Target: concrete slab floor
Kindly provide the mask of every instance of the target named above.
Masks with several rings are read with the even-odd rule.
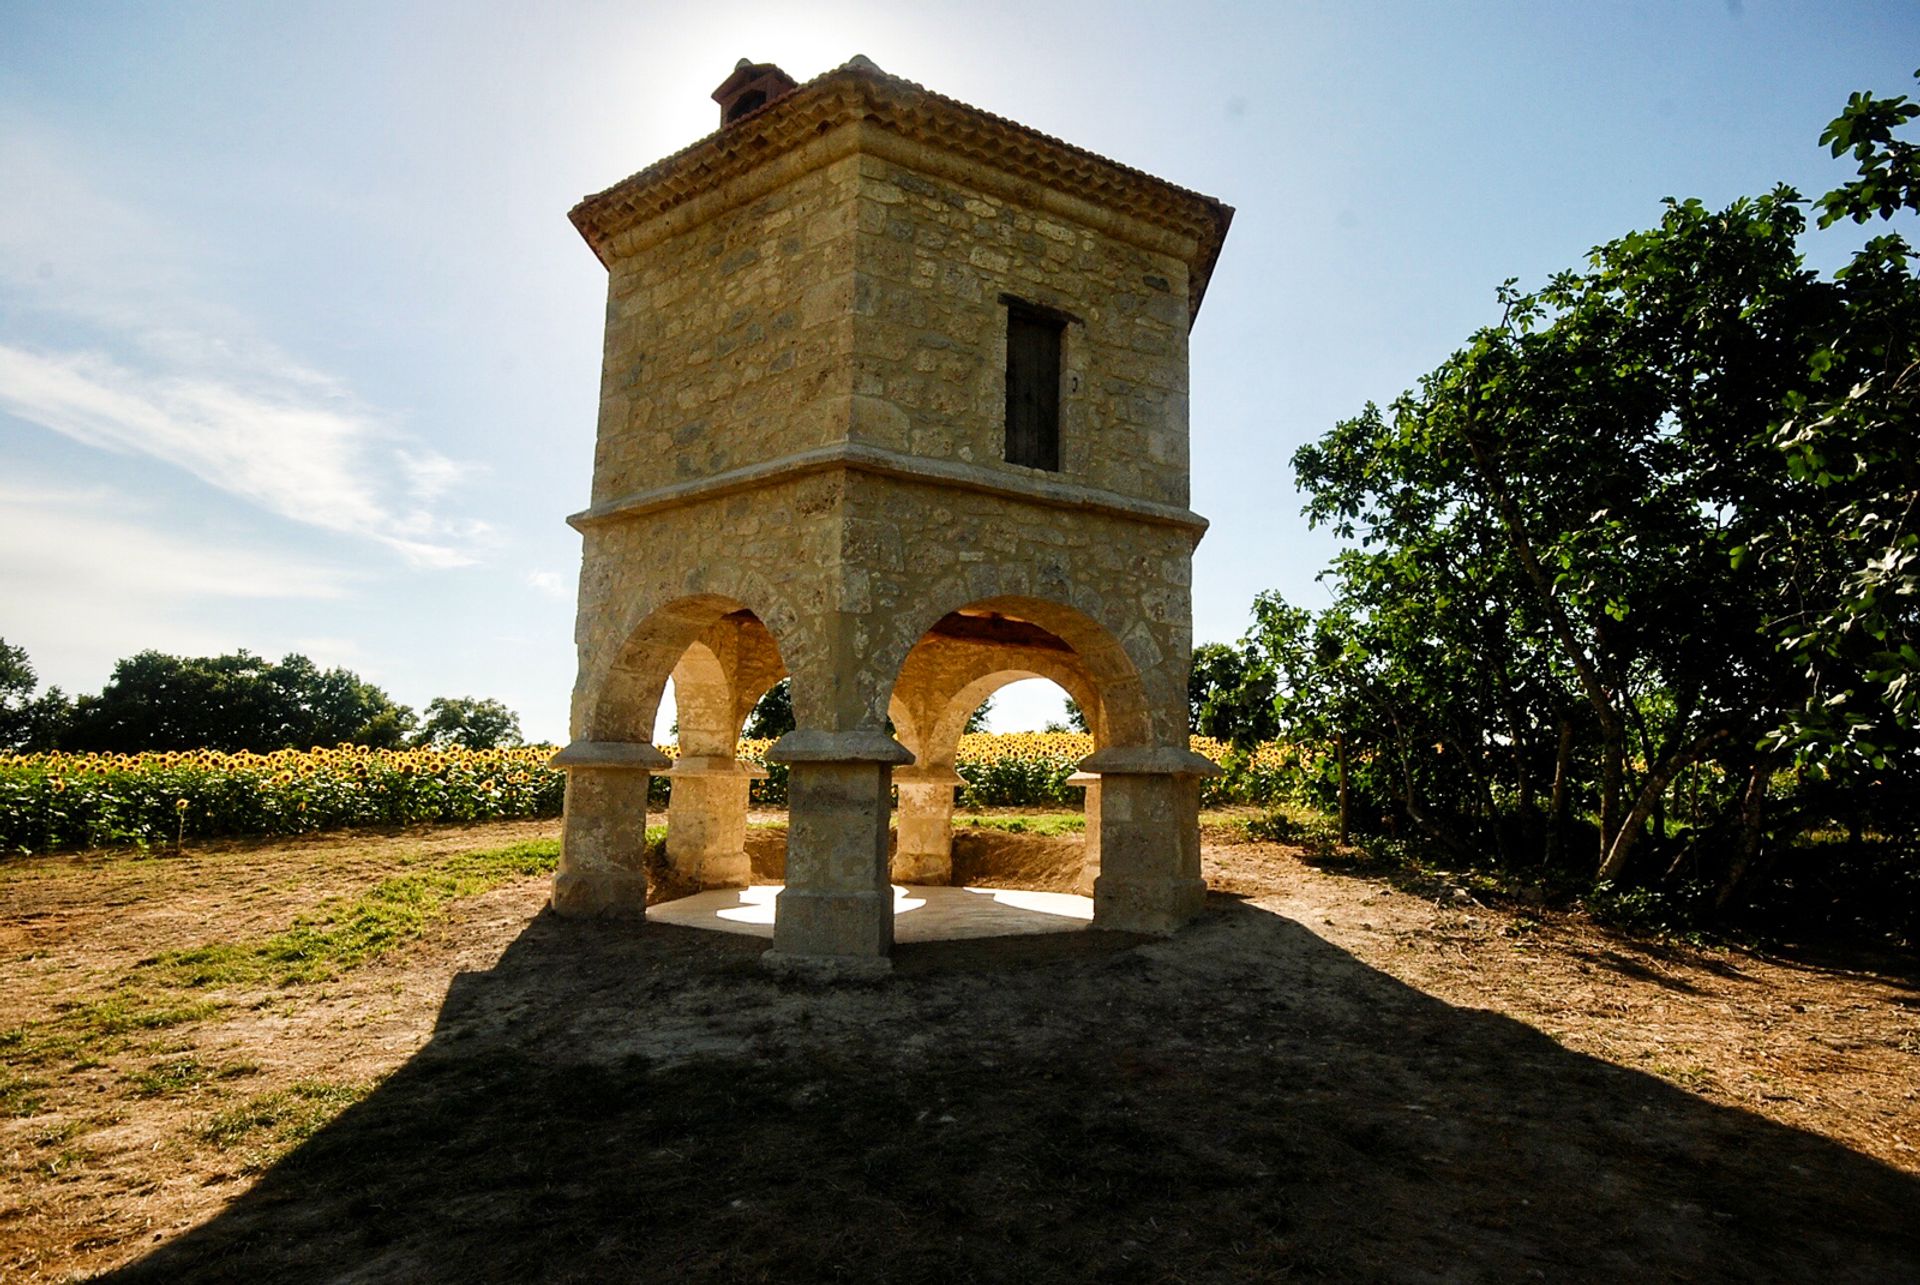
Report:
[[[895,942],[930,941],[1077,931],[1088,927],[1093,915],[1093,900],[1079,895],[1024,890],[968,887],[894,885]],[[756,885],[748,888],[716,889],[648,907],[645,917],[656,922],[773,938],[776,898],[782,885]]]

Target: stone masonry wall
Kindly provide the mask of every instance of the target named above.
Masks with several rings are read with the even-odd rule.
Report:
[[[845,438],[851,380],[855,200],[859,184],[858,157],[850,157],[797,178],[761,198],[614,261],[610,268],[600,416],[593,489],[595,503],[654,487],[693,480]]]
[[[1176,506],[1188,503],[1187,271],[1180,259],[1141,249],[1052,213],[1037,213],[972,185],[927,177],[891,160],[863,155],[859,163],[855,293],[854,438],[926,458],[963,461],[1010,475],[1052,477]],[[1003,457],[1007,310],[1002,295],[1052,307],[1079,319],[1065,327],[1061,407],[1062,467],[1058,475],[1007,463]]]
[[[1105,700],[1118,743],[1184,745],[1193,529],[1126,517],[1107,509],[990,492],[994,486],[1091,488],[1180,510],[1188,499],[1186,268],[1182,261],[994,194],[991,174],[966,183],[967,164],[943,154],[934,179],[889,156],[853,151],[672,234],[631,241],[612,262],[593,503],[599,505],[837,444],[882,448],[949,469],[950,482],[837,470],[788,477],[588,525],[576,635],[582,668],[574,708],[575,736],[642,739],[673,657],[635,651],[631,638],[654,611],[695,593],[720,595],[759,614],[793,674],[801,724],[834,729],[880,725],[900,665],[923,632],[947,612],[989,597],[1025,598],[1033,608],[1007,608],[1107,652],[1106,679],[1127,689]],[[1005,294],[1071,314],[1063,340],[1062,470],[1058,474],[1004,461]],[[1058,621],[1041,604],[1072,609]]]

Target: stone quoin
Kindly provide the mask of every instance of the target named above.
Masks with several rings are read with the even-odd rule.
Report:
[[[702,888],[745,885],[749,768],[734,758],[739,731],[761,694],[789,675],[796,726],[767,756],[790,767],[788,856],[769,964],[830,972],[884,971],[893,939],[891,880],[940,884],[949,878],[956,745],[970,711],[1002,684],[1033,676],[1053,679],[1080,703],[1098,747],[1076,778],[1087,786],[1088,871],[1097,927],[1170,933],[1201,907],[1197,779],[1217,769],[1187,748],[1191,555],[1207,524],[1189,506],[1188,336],[1233,212],[1224,205],[900,79],[859,58],[802,85],[771,64],[741,63],[718,91],[719,131],[576,206],[570,218],[609,273],[604,359],[591,506],[568,520],[583,536],[571,742],[553,760],[568,771],[563,850],[551,901],[560,914],[642,916],[648,777],[671,778],[667,854],[676,876]],[[681,753],[672,764],[649,743],[667,679],[674,679]],[[898,788],[898,851],[889,857],[889,814]]]

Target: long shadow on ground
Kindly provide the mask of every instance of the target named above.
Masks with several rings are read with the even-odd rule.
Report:
[[[879,987],[809,992],[761,976],[757,940],[649,924],[638,928],[537,919],[490,970],[457,979],[430,1045],[374,1093],[286,1158],[223,1214],[112,1276],[119,1281],[247,1280],[1221,1280],[1300,1276],[1413,1279],[1920,1279],[1920,1181],[1846,1149],[1568,1050],[1514,1020],[1445,1004],[1367,966],[1285,918],[1216,897],[1203,920],[1171,941],[1150,943],[1098,933],[902,948],[895,977]]]

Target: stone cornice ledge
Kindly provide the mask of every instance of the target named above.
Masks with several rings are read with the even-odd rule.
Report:
[[[668,768],[673,761],[651,744],[639,742],[612,742],[575,740],[554,754],[549,761],[550,766],[565,768],[581,768],[658,771]]]
[[[600,503],[567,518],[568,523],[580,531],[825,471],[843,469],[955,488],[1059,508],[1089,511],[1188,530],[1197,542],[1208,528],[1208,520],[1190,510],[1065,481],[1007,474],[956,461],[928,459],[860,443],[838,443],[719,473],[709,478],[652,489]]]

